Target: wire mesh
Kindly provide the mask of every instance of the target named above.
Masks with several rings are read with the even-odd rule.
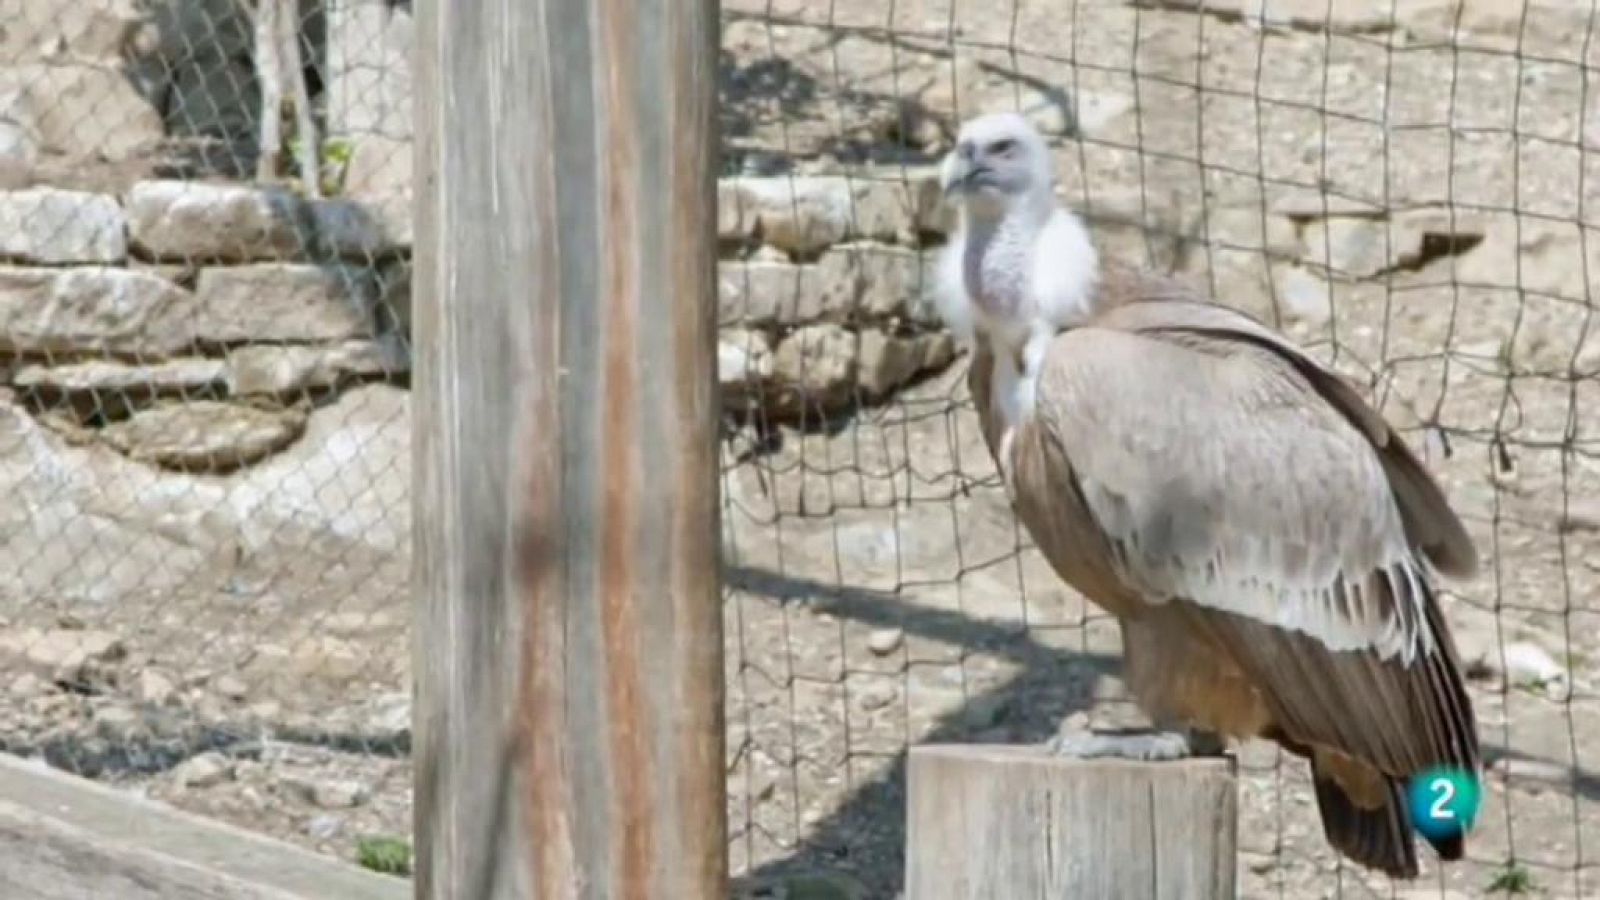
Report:
[[[155,2],[0,0],[0,489],[7,498],[0,516],[0,747],[350,859],[372,838],[409,835],[408,376],[409,8],[380,1],[159,0]]]
[[[892,897],[902,882],[905,748],[920,741],[1042,742],[1065,720],[1117,726],[1139,721],[1119,680],[1116,625],[1055,578],[1011,516],[951,350],[925,306],[930,263],[950,228],[931,171],[964,118],[995,110],[1020,110],[1053,139],[1063,201],[1086,215],[1103,255],[1179,276],[1274,325],[1361,385],[1436,470],[1487,560],[1478,579],[1446,586],[1445,611],[1467,660],[1489,769],[1485,810],[1465,861],[1403,886],[1340,861],[1325,843],[1304,764],[1261,742],[1241,747],[1240,895],[1248,897],[1478,896],[1503,891],[1574,897],[1595,895],[1595,598],[1600,561],[1596,413],[1600,342],[1593,334],[1600,107],[1592,93],[1596,4],[1290,0],[1005,2],[730,0],[723,5],[723,378],[735,388],[723,481],[727,543],[731,855],[751,894],[777,895],[793,877],[832,879],[845,894]]]
[[[1014,0],[726,0],[721,60],[719,363],[727,420],[724,463],[730,856],[743,894],[795,894],[799,877],[859,896],[892,897],[901,883],[905,748],[920,741],[1042,742],[1067,718],[1112,725],[1136,718],[1119,682],[1116,625],[1056,579],[1011,515],[964,389],[964,362],[925,301],[930,262],[951,226],[930,171],[965,116],[1020,109],[1052,137],[1064,200],[1087,216],[1102,254],[1176,273],[1274,324],[1363,386],[1437,470],[1487,559],[1481,577],[1449,588],[1445,608],[1467,660],[1490,767],[1486,810],[1465,864],[1426,871],[1417,897],[1517,889],[1574,898],[1600,891],[1594,870],[1597,586],[1600,581],[1600,340],[1593,325],[1600,118],[1594,92],[1596,3],[1419,0]],[[408,373],[411,144],[410,3],[391,0],[0,1],[0,478],[8,501],[0,510],[0,747],[346,857],[409,828]],[[1395,885],[1338,861],[1323,843],[1303,765],[1262,744],[1241,749],[1240,879],[1244,897],[1394,896]]]

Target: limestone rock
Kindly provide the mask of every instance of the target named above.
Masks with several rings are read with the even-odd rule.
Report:
[[[884,139],[898,137],[926,151],[944,151],[953,144],[957,125],[961,119],[979,110],[1015,110],[1049,138],[1071,135],[1099,136],[1133,108],[1132,96],[1123,91],[1104,91],[1086,88],[1079,79],[1062,79],[1062,83],[1047,84],[1045,78],[1036,83],[996,76],[993,70],[967,58],[960,57],[919,73],[923,77],[899,78],[902,122],[892,122]],[[901,64],[894,68],[912,68]]]
[[[32,60],[118,62],[132,47],[140,31],[148,28],[148,22],[134,0],[79,0],[65,5],[55,0],[0,0],[0,21],[5,21],[5,28],[0,30],[0,58],[9,61]]]
[[[195,297],[163,278],[140,271],[101,267],[58,268],[0,268],[0,351],[28,354],[81,353],[118,353],[160,357],[173,354],[191,344]]]
[[[325,809],[340,809],[354,807],[365,803],[370,796],[370,791],[361,783],[349,780],[326,780],[309,778],[297,775],[288,775],[280,779],[281,785],[290,792],[300,797],[304,801]]]
[[[876,629],[869,634],[867,641],[867,647],[874,655],[885,656],[895,652],[902,646],[904,639],[904,630],[897,628],[888,628],[884,629]]]
[[[219,342],[265,341],[330,341],[371,336],[374,330],[373,310],[378,298],[376,279],[372,270],[358,266],[285,263],[261,263],[242,266],[202,269],[196,287],[200,308],[194,328],[197,339]]]
[[[937,165],[908,173],[915,214],[915,227],[918,233],[945,236],[954,231],[957,219],[956,207],[946,201],[940,182]]]
[[[719,323],[749,327],[788,327],[824,321],[845,322],[899,318],[922,321],[928,318],[927,310],[916,302],[926,291],[932,257],[878,245],[857,244],[831,248],[816,263],[797,264],[784,261],[757,260],[723,262],[719,268]]]
[[[232,779],[234,775],[234,767],[227,757],[215,752],[205,752],[186,759],[173,768],[171,775],[174,782],[182,788],[208,788]]]
[[[915,252],[867,244],[837,246],[819,261],[819,273],[825,286],[823,291],[821,317],[842,321],[879,320],[914,317],[912,301],[925,291],[925,282],[932,276],[924,269],[922,256]]]
[[[19,369],[13,379],[14,386],[52,394],[111,393],[130,395],[158,395],[202,392],[221,385],[228,369],[222,360],[193,358],[141,365],[98,360],[58,365],[29,365]]]
[[[161,117],[152,104],[117,66],[75,63],[34,63],[0,67],[0,121],[12,123],[38,151],[119,161],[155,145],[165,137]]]
[[[768,261],[732,261],[720,263],[718,273],[718,322],[725,326],[763,327],[812,321],[820,316],[824,283],[817,266]]]
[[[1482,242],[1463,254],[1455,265],[1455,278],[1463,283],[1523,291],[1589,304],[1600,298],[1600,292],[1591,281],[1600,269],[1600,233],[1572,222],[1557,222],[1535,217],[1517,217],[1509,213],[1481,217]]]
[[[303,201],[296,195],[280,188],[165,180],[139,182],[130,189],[126,200],[131,241],[136,248],[158,259],[179,261],[202,260],[240,261],[291,259],[304,256],[311,243],[312,221]]]
[[[1490,261],[1491,266],[1507,265],[1511,277],[1515,274],[1514,262],[1503,253],[1493,252],[1499,246],[1517,247],[1517,239],[1509,216],[1490,216],[1476,212],[1430,207],[1398,211],[1388,216],[1355,215],[1310,220],[1303,229],[1301,257],[1309,264],[1327,270],[1332,276],[1358,279],[1375,277],[1388,272],[1449,265],[1448,257],[1460,257],[1459,266],[1468,267],[1476,261]],[[1528,227],[1523,247],[1535,250],[1548,230]],[[1504,283],[1508,273],[1485,273],[1489,284]]]
[[[1253,253],[1272,259],[1293,259],[1298,255],[1300,245],[1296,223],[1287,216],[1263,210],[1258,207],[1226,207],[1215,206],[1204,209],[1190,228],[1195,238],[1218,248],[1225,248],[1231,251]]]
[[[224,674],[214,679],[211,683],[211,687],[219,696],[236,703],[243,702],[249,693],[249,686],[236,675]]]
[[[372,740],[387,742],[396,741],[409,733],[412,719],[412,702],[410,694],[401,692],[392,692],[377,696],[362,707],[359,727],[360,733]]]
[[[49,687],[43,679],[31,672],[24,672],[12,679],[7,689],[10,697],[14,700],[27,700],[45,694]]]
[[[734,402],[758,392],[771,376],[773,366],[771,341],[763,332],[743,329],[724,329],[719,332],[717,345],[719,382],[722,388],[724,403]]]
[[[394,248],[408,248],[414,240],[413,205],[414,160],[412,142],[368,133],[348,138],[351,150],[343,175],[343,196],[359,204],[366,217],[363,227],[372,237],[371,242]],[[342,245],[334,244],[343,252],[349,253],[349,241]]]
[[[0,192],[0,256],[25,262],[51,264],[80,263],[121,263],[128,253],[123,212],[113,197],[92,193],[37,187],[28,190]]]
[[[112,743],[125,744],[138,740],[148,734],[149,726],[136,710],[117,703],[97,708],[92,716],[96,733]]]
[[[1301,267],[1296,266],[1277,268],[1277,293],[1283,310],[1292,322],[1311,327],[1320,327],[1331,320],[1333,313],[1332,298],[1328,282]]]
[[[410,545],[410,394],[390,385],[373,384],[347,388],[335,401],[312,412],[303,435],[292,447],[248,470],[250,475],[229,486],[226,503],[233,526],[249,545],[278,548],[273,552],[292,553],[309,545],[343,557],[357,555],[375,562],[360,577],[366,587],[397,578],[396,588],[408,581],[409,563],[403,555]],[[328,503],[330,497],[341,498],[337,504]]]
[[[343,830],[344,824],[339,817],[329,814],[320,814],[310,818],[306,825],[306,834],[315,839],[324,841],[333,839]]]
[[[1566,671],[1546,650],[1532,642],[1521,641],[1505,645],[1503,655],[1507,680],[1517,686],[1541,687],[1562,681],[1566,676]]]
[[[1386,219],[1340,217],[1313,221],[1306,226],[1303,255],[1304,260],[1327,270],[1335,276],[1362,278],[1372,277],[1392,268],[1398,248],[1394,247],[1389,236],[1390,224]]]
[[[133,691],[136,699],[143,703],[156,706],[162,706],[169,702],[176,693],[176,684],[170,676],[160,670],[152,668],[143,668],[135,677]]]
[[[758,240],[800,257],[811,257],[829,246],[849,240],[915,241],[917,231],[919,194],[911,186],[899,180],[818,176],[814,177],[748,177],[721,180],[718,187],[719,237],[725,239]]]
[[[28,628],[15,631],[0,632],[0,668],[9,671],[28,670],[49,681],[79,684],[103,683],[109,667],[120,662],[127,656],[127,648],[121,639],[110,632],[90,629],[46,629]]]
[[[1461,48],[1505,54],[1525,53],[1528,46],[1538,46],[1545,57],[1580,62],[1587,47],[1585,38],[1591,12],[1589,4],[1567,0],[1529,0],[1523,3],[1504,0],[1403,0],[1395,10],[1396,19],[1403,28],[1421,42],[1435,42]]]
[[[127,419],[110,424],[100,431],[103,439],[131,459],[181,471],[226,472],[252,464],[284,448],[298,437],[305,426],[305,413],[298,410],[267,410],[216,401],[197,401],[142,409]]]
[[[1274,192],[1268,205],[1269,213],[1307,222],[1315,219],[1341,217],[1357,217],[1380,218],[1384,212],[1382,207],[1374,203],[1338,194],[1333,194],[1308,188],[1284,187]]]
[[[881,398],[910,381],[921,373],[942,368],[955,358],[955,342],[949,334],[942,332],[905,336],[887,334],[876,329],[865,329],[859,335],[858,381],[863,393],[872,398]]]
[[[408,392],[391,385],[350,386],[327,404],[309,411],[302,436],[274,455],[230,474],[196,474],[134,462],[100,440],[75,445],[47,428],[0,389],[0,494],[9,499],[0,508],[0,569],[0,601],[13,606],[44,595],[69,604],[116,604],[132,594],[192,591],[198,586],[226,583],[237,570],[239,548],[244,547],[255,571],[313,575],[317,589],[350,599],[398,596],[409,580],[410,502],[410,428]],[[287,650],[276,668],[289,671]]]
[[[788,335],[778,345],[774,354],[773,377],[775,388],[772,411],[782,414],[818,408],[835,409],[849,402],[856,386],[857,336],[834,322],[802,326]]]
[[[26,171],[26,164],[30,163],[38,157],[39,151],[37,137],[26,125],[12,120],[0,119],[0,175],[6,175],[8,187],[13,173]]]
[[[1325,30],[1337,33],[1364,33],[1388,31],[1391,27],[1390,3],[1376,4],[1353,2],[1330,4],[1315,0],[1199,0],[1161,0],[1166,8],[1201,10],[1217,15],[1237,17],[1256,26],[1282,29]],[[1418,6],[1417,0],[1394,0],[1402,10]]]
[[[300,642],[291,650],[290,667],[297,676],[342,682],[359,677],[365,672],[371,661],[359,646],[347,640],[327,635],[315,635]]]
[[[226,378],[230,393],[241,396],[286,394],[309,390],[335,387],[350,378],[388,375],[405,370],[406,362],[392,341],[381,342],[354,340],[334,345],[248,345],[232,349],[225,364]]]

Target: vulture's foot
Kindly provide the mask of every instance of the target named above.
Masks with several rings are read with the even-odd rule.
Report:
[[[1163,731],[1136,729],[1098,731],[1076,730],[1065,731],[1050,739],[1046,745],[1048,750],[1057,755],[1083,759],[1112,758],[1142,761],[1166,761],[1205,756],[1221,755],[1226,747],[1219,735],[1202,731]]]

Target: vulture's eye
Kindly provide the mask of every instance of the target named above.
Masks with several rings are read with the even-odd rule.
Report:
[[[1017,145],[1015,140],[1011,139],[1002,139],[992,143],[989,148],[991,153],[1002,156],[1008,156],[1013,153]]]

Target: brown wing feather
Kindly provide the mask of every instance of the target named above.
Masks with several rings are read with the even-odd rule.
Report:
[[[1365,555],[1361,528],[1381,527],[1444,574],[1466,575],[1476,566],[1476,550],[1438,486],[1406,444],[1352,386],[1252,319],[1199,300],[1169,279],[1140,279],[1115,270],[1104,284],[1106,308],[1087,340],[1059,339],[1046,370],[1074,354],[1102,357],[1081,385],[1064,378],[1054,386],[1064,396],[1038,398],[1055,413],[1020,427],[1009,460],[999,461],[1015,482],[1018,513],[1060,576],[1117,615],[1138,615],[1141,604],[1161,602],[1191,618],[1195,635],[1232,659],[1228,667],[1252,684],[1259,713],[1231,717],[1235,725],[1281,743],[1311,760],[1324,829],[1335,848],[1362,864],[1405,878],[1416,875],[1417,863],[1404,800],[1404,779],[1427,767],[1446,763],[1475,771],[1481,766],[1476,726],[1451,637],[1436,602],[1429,567]],[[1376,468],[1333,464],[1320,475],[1342,485],[1359,470],[1385,484],[1394,509],[1385,527],[1377,519],[1304,531],[1339,544],[1347,566],[1318,600],[1334,618],[1289,625],[1261,616],[1265,609],[1174,594],[1170,578],[1160,596],[1140,596],[1163,578],[1126,580],[1129,565],[1162,565],[1149,549],[1150,523],[1172,529],[1172,518],[1191,520],[1219,503],[1243,516],[1244,529],[1273,541],[1274,517],[1257,507],[1234,508],[1214,494],[1171,494],[1158,473],[1183,469],[1183,456],[1151,451],[1144,432],[1166,419],[1182,432],[1166,439],[1175,444],[1211,438],[1232,454],[1250,454],[1228,430],[1247,431],[1257,420],[1237,415],[1209,434],[1195,431],[1184,404],[1203,404],[1207,398],[1191,394],[1170,403],[1160,391],[1137,391],[1125,401],[1144,415],[1117,421],[1104,396],[1117,393],[1112,364],[1156,367],[1158,360],[1120,358],[1101,341],[1107,331],[1138,334],[1181,347],[1199,357],[1245,346],[1277,360],[1277,370],[1244,390],[1271,393],[1273,380],[1300,379],[1309,428],[1330,428],[1309,408],[1318,398],[1366,441],[1378,464]],[[997,451],[1004,426],[989,404],[992,362],[981,348],[974,356],[969,381],[990,450]],[[1354,508],[1313,490],[1308,509],[1351,516]],[[1416,640],[1417,652],[1396,654],[1390,627],[1396,621]],[[1110,420],[1118,426],[1099,446],[1081,439]],[[1446,859],[1462,856],[1461,840],[1434,844]],[[1293,555],[1278,555],[1286,585],[1295,583]],[[1255,496],[1254,504],[1294,504],[1295,496]],[[1194,546],[1197,533],[1177,526],[1184,540],[1157,547]],[[1361,439],[1329,444],[1359,457]],[[1225,712],[1199,710],[1196,718],[1227,722]],[[1224,541],[1228,536],[1202,527],[1198,538]],[[1169,365],[1164,376],[1180,383],[1190,377]],[[1145,510],[1130,521],[1127,510],[1142,503]],[[1351,636],[1369,633],[1370,647]],[[1263,478],[1245,479],[1258,492]],[[1369,568],[1347,565],[1369,557]],[[1090,407],[1076,419],[1073,406]]]
[[[1190,605],[1197,624],[1227,651],[1260,689],[1277,724],[1288,736],[1303,744],[1333,748],[1365,762],[1391,777],[1406,778],[1433,766],[1446,765],[1477,771],[1481,762],[1476,723],[1448,633],[1441,628],[1436,605],[1430,601],[1428,618],[1439,648],[1404,666],[1398,659],[1382,660],[1372,651],[1331,651],[1309,635],[1281,630],[1234,614]]]
[[[1478,564],[1477,549],[1439,486],[1399,433],[1343,377],[1325,368],[1257,320],[1241,312],[1205,301],[1192,293],[1185,294],[1172,280],[1142,280],[1122,272],[1119,284],[1124,296],[1095,324],[1147,333],[1206,335],[1251,343],[1271,351],[1291,365],[1324,400],[1346,417],[1373,444],[1388,475],[1407,530],[1414,543],[1443,574],[1460,578],[1471,577]]]
[[[1339,749],[1393,776],[1404,777],[1426,766],[1445,763],[1477,768],[1479,755],[1475,725],[1454,652],[1425,571],[1351,573],[1368,599],[1394,614],[1425,620],[1427,652],[1404,659],[1366,649],[1332,649],[1317,636],[1224,610],[1190,603],[1197,625],[1228,651],[1264,693],[1282,730],[1301,742]],[[1381,461],[1409,543],[1445,571],[1469,570],[1476,553],[1436,484],[1385,421],[1347,384],[1258,323],[1223,307],[1184,300],[1164,281],[1152,301],[1124,297],[1090,326],[1099,333],[1061,348],[1051,357],[1091,353],[1112,330],[1201,350],[1206,345],[1248,345],[1279,359],[1281,377],[1297,378],[1364,436]],[[1028,459],[1049,441],[1018,440],[1015,471],[1037,483],[1019,482],[1019,509],[1032,532],[1051,515],[1044,500],[1080,499],[1067,504],[1081,511],[1087,505],[1076,465],[1106,463],[1058,450],[1066,464],[1042,465]],[[1001,427],[988,407],[989,360],[980,351],[969,379],[993,450]],[[1327,602],[1349,614],[1350,593],[1335,590]],[[1049,537],[1034,534],[1042,545],[1070,530],[1051,526]],[[1106,546],[1113,556],[1128,550],[1114,539]],[[1074,573],[1058,570],[1070,582]]]
[[[1353,753],[1391,776],[1406,777],[1433,765],[1453,765],[1476,771],[1480,761],[1476,725],[1452,639],[1438,607],[1428,573],[1417,572],[1417,582],[1433,649],[1408,665],[1367,651],[1331,651],[1314,639],[1225,612],[1195,607],[1206,628],[1262,686],[1275,715],[1296,738]],[[1363,433],[1378,453],[1411,543],[1446,574],[1467,575],[1476,567],[1476,548],[1437,484],[1402,439],[1350,384],[1245,315],[1225,308],[1167,297],[1121,308],[1126,328],[1172,336],[1194,335],[1245,341],[1273,353],[1290,365],[1326,401]],[[1369,577],[1368,589],[1393,593],[1396,583],[1376,572]],[[1391,597],[1390,604],[1403,605],[1406,598]]]

